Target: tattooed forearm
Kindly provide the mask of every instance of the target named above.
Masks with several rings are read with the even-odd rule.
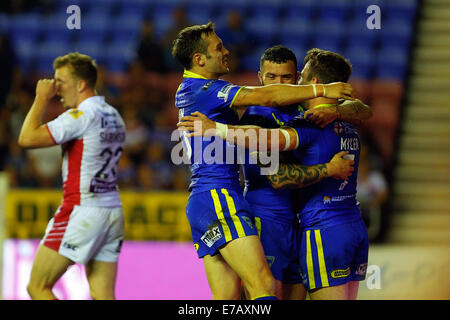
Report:
[[[305,187],[318,182],[328,177],[327,169],[326,164],[320,164],[312,166],[307,166],[296,164],[285,164],[281,163],[278,172],[273,175],[267,176],[273,188],[277,189],[282,188],[300,188]]]
[[[338,118],[341,120],[359,125],[365,120],[366,120],[372,116],[372,112],[371,108],[360,100],[356,99],[355,101],[346,101],[336,107],[336,110],[338,114]]]

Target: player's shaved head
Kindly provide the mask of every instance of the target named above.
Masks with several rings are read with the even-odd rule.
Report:
[[[208,42],[203,38],[214,32],[214,24],[212,21],[207,24],[203,25],[196,25],[185,28],[180,31],[173,43],[172,56],[174,57],[188,70],[192,68],[192,60],[195,53],[201,53],[207,55]]]
[[[296,56],[293,51],[286,47],[282,45],[276,45],[265,50],[263,54],[260,59],[260,70],[264,69],[263,68],[264,62],[267,61],[279,64],[284,63],[290,61],[294,62],[295,68],[297,71],[297,60]]]

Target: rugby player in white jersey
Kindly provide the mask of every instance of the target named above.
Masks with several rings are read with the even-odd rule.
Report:
[[[105,102],[104,97],[96,95],[95,87],[97,76],[97,65],[90,57],[76,52],[57,57],[52,65],[55,71],[54,79],[38,80],[34,102],[25,119],[19,137],[19,146],[26,148],[40,148],[58,144],[62,145],[63,157],[62,171],[63,183],[63,199],[54,216],[50,221],[35,257],[27,289],[32,299],[57,299],[52,290],[53,286],[71,265],[75,263],[85,264],[92,299],[115,299],[115,285],[118,259],[124,235],[124,224],[122,206],[116,182],[118,163],[124,147],[125,137],[125,126],[123,120],[117,110]],[[42,123],[43,114],[49,102],[56,94],[60,97],[66,111],[55,119],[47,123]]]

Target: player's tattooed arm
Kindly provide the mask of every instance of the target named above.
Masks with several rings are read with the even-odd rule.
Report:
[[[340,120],[358,125],[362,124],[364,120],[366,120],[372,116],[372,112],[371,108],[360,100],[355,99],[353,100],[344,100],[342,103],[328,107],[317,108],[306,111],[304,116],[310,121],[319,126],[323,128],[330,123],[336,120]]]
[[[346,100],[342,103],[336,106],[336,110],[338,119],[344,121],[353,123],[359,125],[363,123],[363,121],[369,119],[373,113],[370,107],[362,102],[361,100],[356,99],[352,101],[350,100]]]
[[[317,183],[326,178],[332,178],[340,180],[346,179],[351,175],[354,170],[354,161],[346,159],[344,156],[349,153],[346,151],[341,151],[333,156],[329,163],[319,164],[311,166],[307,166],[298,164],[289,164],[281,163],[278,172],[267,177],[273,188],[277,189],[282,188],[302,188]]]
[[[281,163],[278,172],[275,174],[267,176],[273,188],[277,189],[282,188],[300,188],[305,187],[318,182],[328,177],[328,174],[326,164],[320,164],[312,166],[307,166],[296,164],[289,164]]]

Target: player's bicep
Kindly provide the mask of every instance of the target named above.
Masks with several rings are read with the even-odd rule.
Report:
[[[247,108],[248,106],[255,105],[267,106],[271,103],[268,101],[266,92],[261,88],[265,87],[242,87],[237,93],[235,97],[231,106],[237,109],[240,108]]]
[[[24,138],[22,137],[19,142],[20,146],[26,148],[39,148],[52,146],[57,144],[56,143],[48,128],[46,124],[44,124],[37,128],[33,133],[34,134]]]

